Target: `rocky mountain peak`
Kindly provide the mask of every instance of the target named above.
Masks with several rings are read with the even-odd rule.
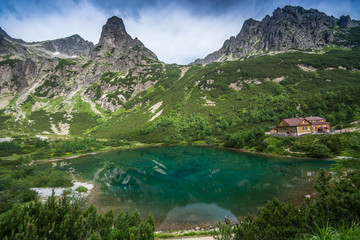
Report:
[[[109,18],[104,26],[103,26],[99,43],[100,46],[111,48],[115,48],[120,46],[122,42],[132,40],[131,36],[126,32],[125,26],[121,18],[119,18],[115,16],[114,16],[110,18]]]
[[[327,16],[326,14],[315,9],[305,9],[299,6],[286,6],[283,8],[278,8],[274,11],[272,16],[266,15],[260,22],[253,19],[249,19],[245,21],[240,32],[236,37],[232,37],[224,42],[222,48],[210,54],[203,59],[199,59],[190,64],[208,63],[214,61],[231,60],[251,54],[256,54],[269,51],[283,51],[291,48],[302,49],[318,49],[330,45],[336,41],[335,31],[335,27],[346,28],[357,26],[357,22],[352,20],[349,16],[343,16],[338,20],[332,16]]]
[[[156,55],[146,48],[142,42],[135,37],[134,40],[126,31],[125,26],[122,19],[118,17],[114,16],[107,20],[106,24],[103,26],[99,42],[96,46],[93,52],[92,57],[100,57],[111,58],[115,57],[129,60],[133,63],[142,59],[148,59],[157,60]],[[128,67],[130,65],[127,63]]]

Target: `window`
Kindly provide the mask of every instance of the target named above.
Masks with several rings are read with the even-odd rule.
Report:
[[[307,130],[307,127],[303,127],[303,130]]]

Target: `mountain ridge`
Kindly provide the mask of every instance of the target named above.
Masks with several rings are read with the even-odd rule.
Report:
[[[0,78],[0,93],[11,93],[24,95],[17,100],[17,105],[21,105],[29,95],[35,94],[36,97],[49,98],[60,97],[64,95],[72,96],[86,87],[87,92],[81,91],[82,98],[89,102],[93,98],[105,109],[113,112],[119,109],[131,96],[135,92],[152,86],[152,82],[127,81],[126,74],[129,78],[141,71],[142,67],[158,61],[156,55],[144,46],[141,41],[128,35],[121,19],[114,16],[107,21],[103,28],[99,43],[95,46],[90,42],[86,41],[78,35],[74,35],[64,38],[39,42],[29,43],[16,41],[4,32],[1,39],[0,48],[4,54],[0,68],[4,73]],[[112,94],[111,100],[107,97],[107,93]]]
[[[0,42],[6,51],[0,54],[0,118],[4,119],[2,129],[7,132],[22,132],[42,134],[72,135],[89,136],[157,142],[188,141],[220,138],[223,140],[237,131],[246,131],[256,123],[259,129],[274,123],[280,118],[286,118],[298,115],[317,115],[325,117],[336,125],[343,121],[354,121],[358,100],[358,72],[360,61],[357,46],[359,46],[359,27],[355,27],[350,17],[343,17],[337,20],[327,16],[329,24],[340,24],[348,28],[341,30],[337,36],[338,43],[318,49],[291,49],[275,55],[268,52],[251,55],[231,61],[227,59],[202,65],[183,66],[163,63],[136,38],[132,38],[126,31],[123,21],[117,17],[112,17],[105,24],[98,44],[89,50],[90,43],[75,35],[63,39],[85,44],[85,50],[91,54],[73,56],[75,49],[66,48],[72,44],[50,41],[47,49],[43,47],[43,42],[22,44],[4,36]],[[244,24],[248,26],[245,31],[260,31],[258,26],[261,22],[251,19]],[[282,22],[279,17],[279,24],[295,24],[288,20]],[[322,44],[324,39],[318,38],[318,42]],[[60,49],[65,53],[55,54]],[[325,105],[328,100],[331,104]],[[323,22],[320,17],[318,22]]]
[[[225,41],[222,47],[218,50],[206,56],[205,58],[196,60],[189,64],[206,64],[214,61],[233,60],[251,54],[261,54],[268,51],[277,51],[288,50],[292,48],[299,49],[317,49],[334,44],[337,39],[335,34],[337,26],[341,28],[349,28],[358,26],[358,21],[351,20],[350,16],[341,16],[339,20],[332,16],[328,16],[324,13],[314,9],[307,10],[300,6],[294,7],[289,5],[282,8],[278,8],[274,11],[272,16],[266,15],[260,22],[251,18],[245,21],[240,31],[236,37],[231,37]]]

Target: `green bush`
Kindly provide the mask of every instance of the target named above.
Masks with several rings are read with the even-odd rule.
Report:
[[[68,187],[73,185],[71,175],[61,171],[50,169],[45,171],[39,172],[38,173],[28,180],[32,180],[34,188],[35,187]]]
[[[219,231],[214,231],[213,234],[213,238],[216,240],[229,240],[233,239],[233,230],[234,226],[230,223],[223,224],[222,225],[220,221],[217,225],[217,229],[218,227]]]
[[[346,176],[341,172],[337,172],[338,176],[334,177],[330,175],[328,177],[324,170],[320,171],[319,176],[316,181],[315,188],[319,194],[309,209],[309,214],[310,222],[314,222],[319,226],[325,226],[328,224],[335,227],[343,225],[344,223],[351,224],[355,222],[359,223],[360,209],[360,173],[358,169],[347,171]]]
[[[0,236],[5,239],[51,239],[55,240],[70,239],[127,239],[150,240],[154,239],[155,222],[151,214],[145,222],[141,222],[138,210],[137,212],[119,211],[116,217],[111,209],[103,215],[98,214],[96,208],[92,205],[84,210],[75,202],[72,203],[65,193],[59,199],[54,196],[49,197],[45,203],[34,201],[26,205],[16,205],[12,210],[0,215]]]
[[[87,192],[89,190],[87,188],[83,186],[80,186],[74,190],[81,193]]]
[[[236,225],[235,230],[235,235],[234,239],[264,239],[262,240],[271,239],[291,239],[304,233],[308,231],[305,220],[305,215],[304,211],[299,211],[297,208],[290,204],[285,204],[281,203],[276,198],[267,203],[264,209],[260,210],[256,215],[256,217],[250,215],[244,218],[239,225]]]
[[[329,157],[331,156],[331,152],[329,148],[325,145],[323,144],[318,143],[311,145],[309,148],[309,156],[319,158],[324,158]]]

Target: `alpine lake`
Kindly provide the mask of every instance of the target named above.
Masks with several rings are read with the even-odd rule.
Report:
[[[138,209],[144,218],[150,212],[154,215],[158,230],[190,229],[196,227],[214,226],[219,221],[223,221],[226,215],[234,222],[239,217],[254,213],[275,197],[284,202],[290,202],[296,205],[303,203],[306,195],[312,195],[314,191],[312,184],[316,178],[318,169],[330,169],[332,161],[327,160],[284,158],[247,153],[222,148],[191,146],[172,146],[168,147],[150,147],[128,150],[113,151],[80,157],[57,162],[42,164],[38,167],[51,167],[72,173],[76,178],[95,183],[96,187],[92,192],[89,202],[95,204],[101,213],[109,209]]]

